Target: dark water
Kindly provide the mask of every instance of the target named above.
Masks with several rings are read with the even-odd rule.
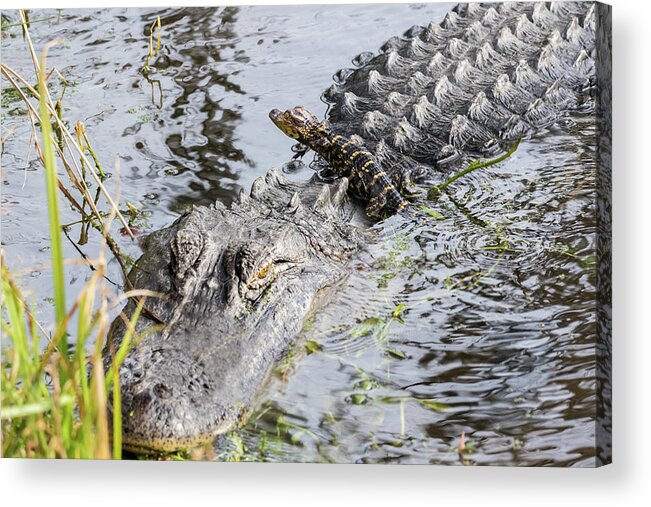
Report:
[[[575,116],[523,143],[513,157],[497,167],[472,173],[435,206],[446,219],[413,225],[395,217],[377,226],[375,238],[353,263],[353,274],[307,328],[303,339],[318,343],[322,350],[312,354],[300,353],[274,376],[249,424],[218,441],[217,457],[299,461],[590,466],[595,464],[595,202],[595,118]],[[249,7],[202,9],[33,11],[30,19],[50,18],[32,25],[31,33],[38,51],[52,37],[63,42],[50,50],[50,61],[72,85],[65,91],[64,114],[72,123],[82,118],[102,165],[112,169],[118,159],[120,171],[112,170],[111,187],[119,180],[121,200],[146,211],[140,225],[144,232],[168,225],[186,206],[220,200],[227,202],[269,168],[290,158],[290,143],[267,119],[269,109],[301,104],[323,115],[326,106],[318,99],[335,72],[361,51],[376,50],[384,41],[414,25],[442,19],[450,4],[416,5]],[[29,127],[16,102],[3,92],[3,134],[14,128],[2,155],[2,241],[8,265],[14,270],[28,270],[49,260],[43,173],[28,147]],[[51,277],[48,269],[35,269],[23,276],[43,322],[51,321]],[[32,78],[30,60],[17,27],[3,31],[2,61]],[[138,71],[147,52],[147,26],[160,14],[163,47],[147,80]],[[67,294],[71,301],[89,274],[83,267],[69,267]],[[135,258],[139,252],[137,244],[121,236],[120,247]],[[81,248],[92,256],[98,248],[97,236]],[[74,211],[65,208],[63,223],[77,221]],[[69,241],[64,252],[69,259],[79,256]],[[119,282],[119,271],[113,262],[110,277]],[[457,449],[463,433],[466,449],[461,457]],[[70,238],[79,237],[78,225],[70,227]],[[306,167],[296,177],[310,175]]]

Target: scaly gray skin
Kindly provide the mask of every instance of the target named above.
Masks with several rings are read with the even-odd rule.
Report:
[[[553,124],[570,111],[590,112],[595,104],[589,95],[595,78],[595,29],[599,12],[595,3],[564,2],[551,4],[522,2],[514,3],[461,5],[448,13],[442,23],[410,29],[403,38],[393,37],[383,47],[383,53],[376,56],[364,52],[352,61],[365,64],[357,70],[341,70],[334,76],[339,82],[324,92],[324,99],[333,104],[329,113],[332,130],[343,136],[351,136],[377,156],[395,178],[400,176],[399,167],[409,171],[422,166],[432,167],[459,156],[492,154],[509,145],[523,133],[527,136],[536,130]]]
[[[299,185],[286,182],[276,169],[254,183],[249,197],[244,195],[231,207],[195,208],[167,228],[148,236],[143,253],[130,275],[133,286],[167,294],[167,300],[147,299],[147,307],[167,325],[164,329],[146,335],[131,352],[120,370],[124,447],[137,450],[170,451],[192,447],[236,426],[248,413],[269,374],[329,289],[346,276],[349,256],[357,247],[357,234],[349,222],[346,178],[340,178],[330,185],[314,181]],[[594,108],[593,100],[585,94],[594,78],[595,28],[601,11],[592,4],[563,3],[551,5],[527,3],[461,7],[447,15],[442,24],[410,30],[407,37],[389,40],[380,56],[356,58],[364,65],[356,71],[339,73],[339,82],[324,94],[333,104],[329,116],[334,133],[354,139],[373,152],[398,188],[404,188],[406,170],[424,165],[432,167],[456,154],[498,151],[504,142],[555,122],[570,110]],[[106,366],[124,331],[124,323],[116,318],[105,354]],[[139,333],[156,324],[144,314],[138,321]],[[126,307],[126,316],[133,314],[133,302]]]

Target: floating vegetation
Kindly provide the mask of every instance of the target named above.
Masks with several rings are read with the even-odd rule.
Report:
[[[401,273],[413,266],[413,258],[406,253],[411,248],[411,243],[406,235],[402,234],[396,236],[391,243],[380,247],[384,251],[388,251],[386,255],[383,255],[377,258],[374,264],[375,268],[380,271],[380,275],[374,274],[369,275],[370,279],[374,277],[377,279],[378,288],[383,288],[387,287],[389,281]]]
[[[320,344],[316,341],[312,340],[308,340],[305,345],[305,348],[308,355],[313,353],[322,351],[323,349],[322,345]]]
[[[581,255],[576,254],[569,246],[563,243],[557,243],[551,250],[561,255],[569,257],[577,261],[583,268],[588,269],[595,269],[597,265],[598,259],[595,254]]]
[[[478,159],[473,161],[463,170],[455,174],[440,185],[430,188],[427,195],[428,200],[432,201],[436,201],[444,190],[451,184],[460,178],[476,170],[489,167],[505,160],[511,156],[518,148],[522,138],[522,133],[520,136],[508,151],[495,159],[487,160]]]
[[[157,16],[150,26],[149,45],[149,49],[148,53],[145,58],[145,62],[141,70],[141,71],[145,76],[151,72],[150,60],[157,55],[160,49],[161,45],[161,23],[160,16]],[[157,29],[157,36],[155,49],[153,44],[154,30]]]
[[[151,86],[151,103],[161,110],[163,104],[163,92],[160,80],[152,79],[150,75],[153,69],[150,64],[152,58],[156,56],[160,50],[161,46],[161,23],[160,16],[157,16],[150,26],[149,29],[149,51],[145,58],[145,62],[140,70],[142,74]],[[143,123],[149,122],[152,118],[148,115],[141,115],[139,117]],[[153,40],[155,28],[157,31],[157,38],[155,48]],[[156,89],[158,92],[158,100],[156,100]]]
[[[425,205],[420,205],[418,208],[429,216],[435,220],[442,220],[446,218],[443,214],[439,212],[432,208]]]

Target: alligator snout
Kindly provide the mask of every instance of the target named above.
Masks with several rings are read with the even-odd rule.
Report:
[[[125,447],[137,450],[170,451],[183,447],[189,448],[212,440],[225,416],[225,410],[214,399],[214,380],[209,377],[200,360],[188,356],[182,350],[158,348],[147,354],[132,354],[123,365],[120,373],[123,380],[122,396],[123,439]]]
[[[269,112],[269,116],[271,120],[275,122],[278,121],[283,113],[278,109],[273,109]]]

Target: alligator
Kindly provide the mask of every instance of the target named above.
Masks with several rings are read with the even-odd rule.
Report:
[[[277,127],[287,135],[321,155],[336,172],[338,176],[347,178],[351,188],[358,197],[369,202],[365,212],[371,217],[379,218],[407,209],[411,204],[400,192],[370,151],[353,139],[349,139],[335,133],[327,123],[319,121],[314,114],[299,106],[282,112],[276,108],[268,114]]]
[[[166,228],[152,234],[143,242],[143,253],[129,275],[132,286],[164,294],[165,298],[147,298],[148,311],[137,320],[136,331],[142,336],[119,369],[124,448],[143,452],[172,451],[207,443],[246,420],[271,372],[301,332],[305,322],[347,275],[351,257],[364,241],[364,231],[350,221],[356,207],[349,194],[368,203],[368,213],[380,218],[410,206],[401,192],[405,182],[424,170],[431,179],[456,158],[496,152],[517,137],[551,125],[573,111],[590,111],[599,105],[594,95],[601,25],[610,12],[593,3],[506,3],[458,5],[440,24],[411,28],[401,37],[390,39],[377,56],[365,52],[354,59],[357,69],[337,72],[334,85],[323,94],[330,105],[327,124],[300,107],[269,113],[281,130],[320,155],[335,177],[322,177],[323,169],[306,182],[289,182],[277,167],[255,181],[249,194],[243,192],[229,208],[218,202],[210,207],[195,207]],[[132,300],[112,325],[104,356],[107,367],[137,306]]]

